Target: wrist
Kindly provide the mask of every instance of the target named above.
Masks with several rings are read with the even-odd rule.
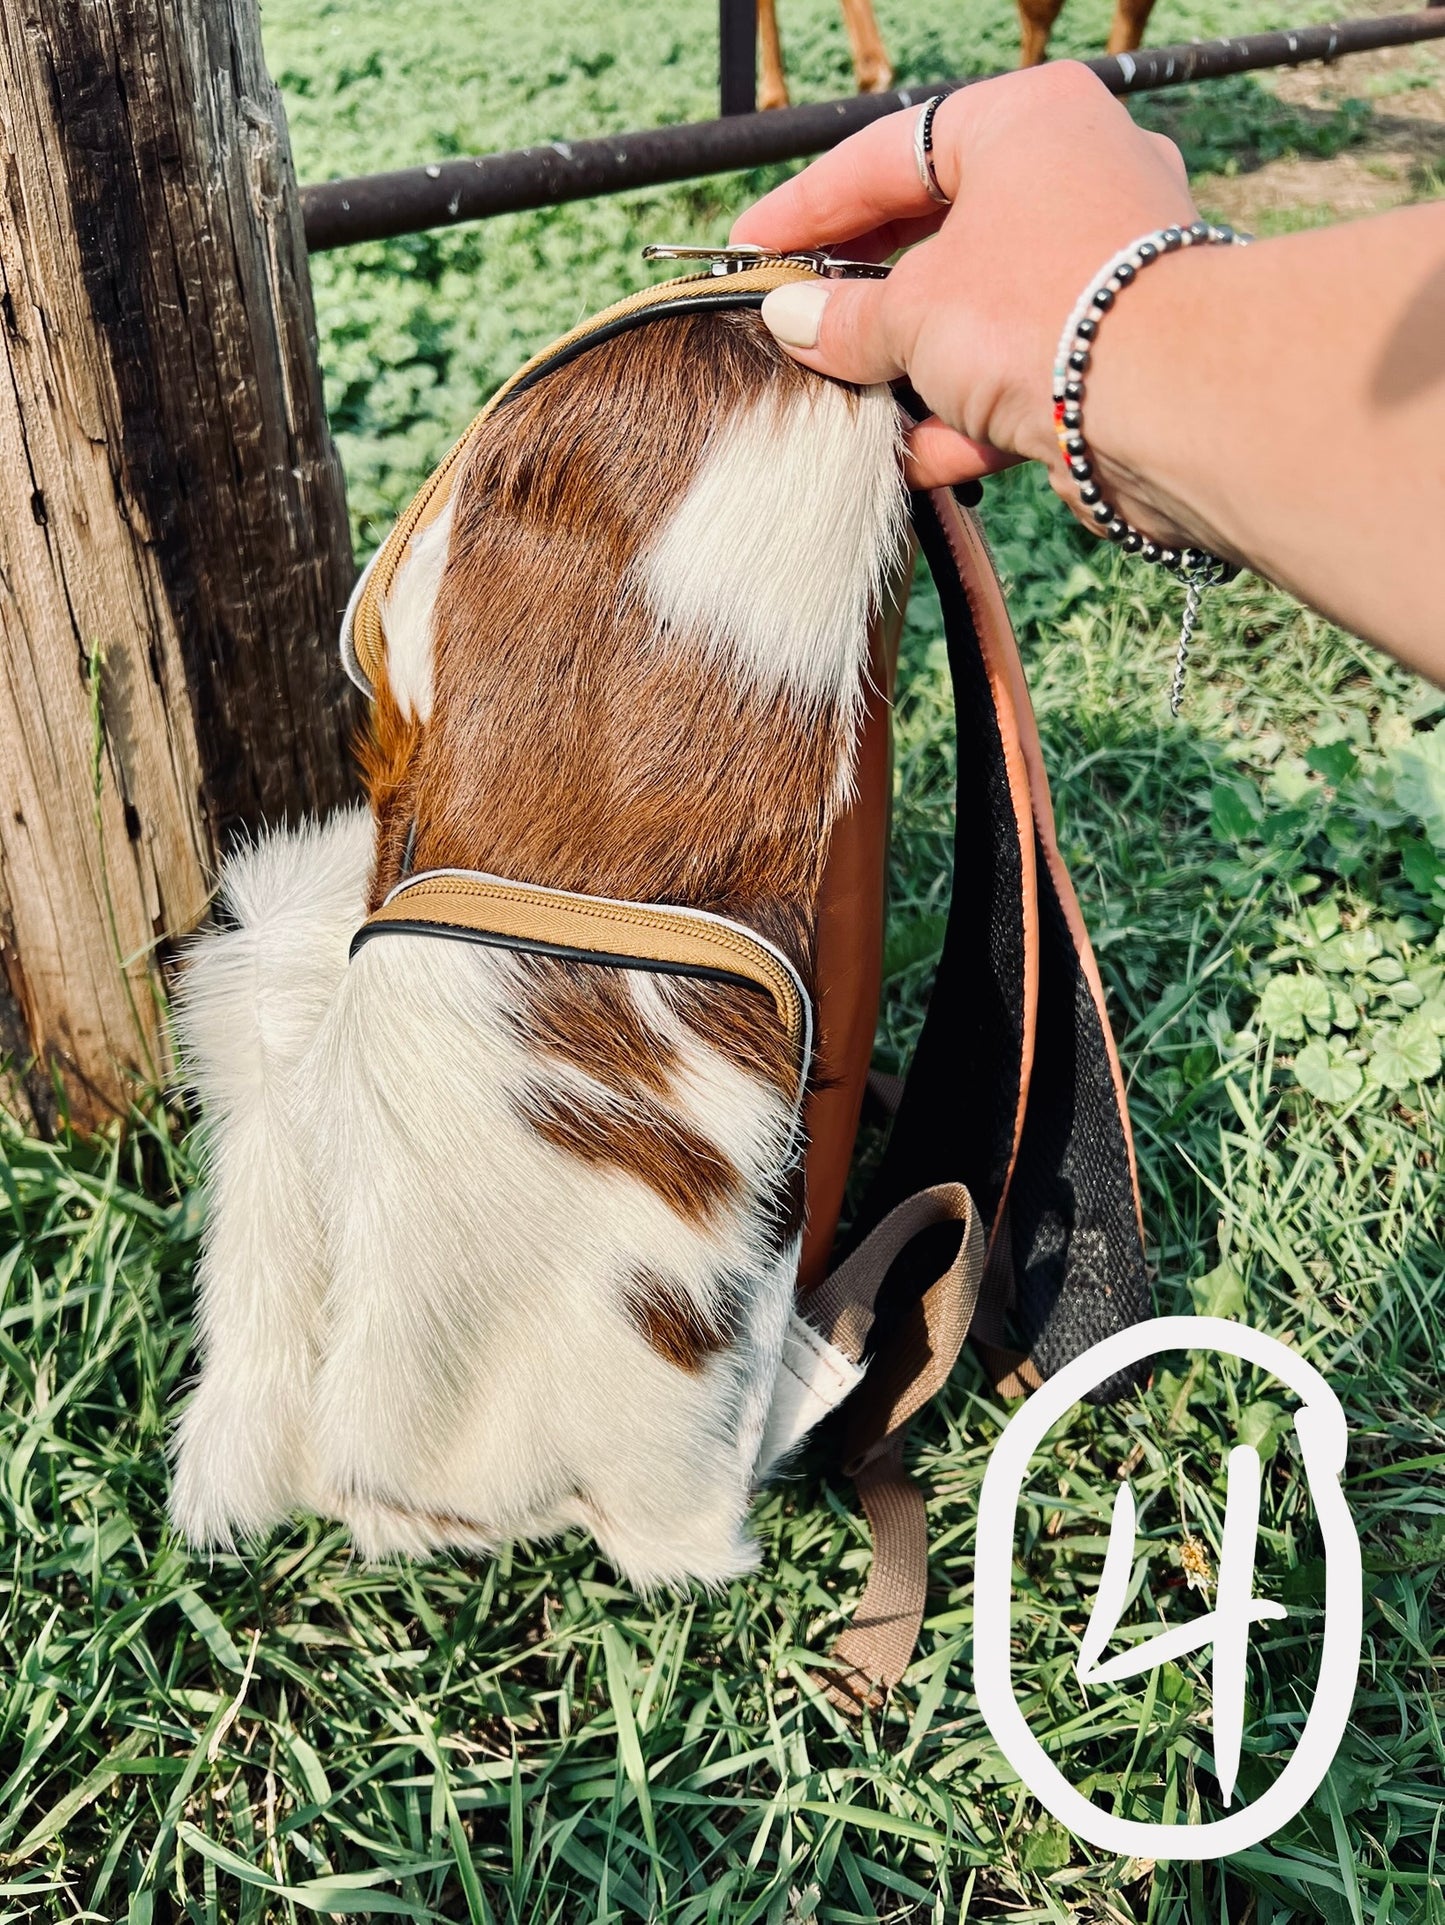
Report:
[[[1089,344],[1085,437],[1095,486],[1123,520],[1156,543],[1199,547],[1238,561],[1223,489],[1201,490],[1197,441],[1208,432],[1209,394],[1216,390],[1217,364],[1228,352],[1229,330],[1220,320],[1232,310],[1238,275],[1248,267],[1243,246],[1204,244],[1180,247],[1136,274],[1109,307]],[[1054,485],[1075,512],[1097,529],[1089,504],[1081,499],[1079,483],[1061,451],[1050,469]]]

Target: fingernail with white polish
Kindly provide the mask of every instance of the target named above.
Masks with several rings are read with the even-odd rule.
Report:
[[[832,290],[819,282],[800,282],[787,283],[768,294],[761,306],[761,317],[776,339],[786,346],[802,349],[814,348],[818,340],[823,312]]]

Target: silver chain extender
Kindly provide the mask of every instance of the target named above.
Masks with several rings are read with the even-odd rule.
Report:
[[[1170,715],[1177,719],[1182,707],[1190,648],[1203,597],[1204,582],[1198,576],[1188,580],[1169,698]]]
[[[1182,706],[1188,658],[1205,586],[1227,582],[1239,572],[1237,565],[1207,550],[1191,547],[1175,548],[1154,541],[1134,528],[1102,494],[1083,432],[1084,376],[1098,329],[1117,298],[1141,270],[1167,254],[1209,244],[1247,245],[1252,237],[1199,220],[1191,225],[1167,227],[1143,236],[1115,254],[1100,272],[1091,277],[1064,327],[1057,350],[1053,376],[1054,423],[1057,438],[1069,471],[1099,532],[1126,551],[1178,574],[1187,588],[1170,694],[1170,714],[1177,717]]]

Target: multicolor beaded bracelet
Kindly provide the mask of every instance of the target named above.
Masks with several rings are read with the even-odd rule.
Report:
[[[1142,269],[1163,256],[1191,246],[1214,244],[1246,245],[1252,237],[1203,222],[1153,231],[1120,251],[1088,283],[1063,330],[1056,355],[1053,377],[1054,423],[1060,447],[1083,500],[1102,534],[1118,543],[1123,550],[1169,569],[1186,582],[1186,596],[1170,699],[1171,714],[1179,715],[1189,652],[1204,587],[1230,581],[1239,571],[1237,565],[1206,550],[1190,547],[1177,549],[1155,542],[1132,527],[1102,495],[1083,433],[1084,378],[1097,330],[1119,294]]]

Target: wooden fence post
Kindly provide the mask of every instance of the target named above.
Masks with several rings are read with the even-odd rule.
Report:
[[[54,1127],[60,1102],[81,1125],[98,1124],[162,1066],[156,972],[167,945],[201,915],[218,853],[236,831],[331,808],[351,790],[344,745],[354,714],[336,664],[335,633],[353,574],[341,472],[325,423],[306,255],[284,115],[262,60],[257,0],[7,0],[0,11],[0,588],[0,1053],[12,1062],[0,1100],[40,1127]]]

